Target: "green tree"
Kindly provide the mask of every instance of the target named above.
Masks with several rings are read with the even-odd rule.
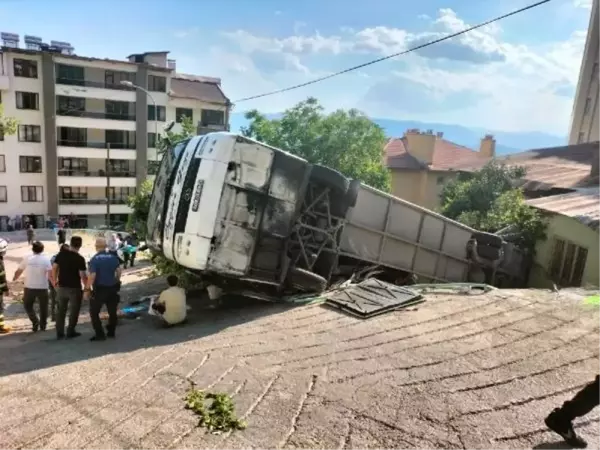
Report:
[[[479,171],[471,174],[461,174],[444,186],[441,195],[441,213],[445,216],[482,231],[495,232],[513,224],[522,234],[516,243],[532,252],[538,239],[544,239],[546,225],[539,211],[525,204],[522,190],[516,187],[525,174],[524,168],[503,165],[496,162],[490,162]]]
[[[13,135],[17,132],[18,122],[15,118],[4,116],[4,109],[2,104],[0,104],[0,131],[5,135]]]
[[[245,116],[251,122],[241,130],[244,135],[302,157],[311,163],[324,165],[337,170],[350,178],[357,179],[373,187],[387,191],[389,190],[389,172],[384,165],[383,151],[386,139],[383,129],[373,122],[367,116],[355,109],[335,111],[326,115],[323,108],[315,98],[309,98],[284,112],[281,118],[269,119],[256,110],[248,111]]]

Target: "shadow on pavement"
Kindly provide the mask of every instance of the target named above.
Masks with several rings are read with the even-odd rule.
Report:
[[[103,356],[108,354],[132,352],[143,348],[167,346],[200,339],[217,333],[231,327],[269,316],[280,314],[296,307],[292,305],[267,303],[249,299],[232,298],[227,300],[217,309],[206,309],[202,307],[203,299],[188,299],[188,305],[192,307],[188,314],[188,322],[184,325],[167,329],[156,327],[147,315],[136,319],[120,318],[116,338],[101,342],[90,342],[89,338],[94,335],[89,321],[81,323],[86,314],[83,307],[77,329],[83,335],[73,340],[56,341],[53,326],[43,333],[19,332],[0,337],[0,377],[53,367]],[[147,295],[147,285],[156,280],[140,280],[127,285],[127,290],[137,294],[137,298]],[[122,301],[120,308],[134,297],[129,293],[126,300]]]
[[[567,442],[561,441],[557,441],[553,442],[550,442],[539,444],[531,448],[536,449],[570,449],[574,448],[566,443]]]

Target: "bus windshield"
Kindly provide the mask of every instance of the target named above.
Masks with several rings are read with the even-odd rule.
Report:
[[[172,148],[166,151],[163,156],[153,188],[148,217],[147,228],[148,228],[147,239],[148,245],[156,250],[162,250],[162,245],[164,222],[164,217],[166,213],[167,201],[170,195],[173,179],[181,157],[189,139],[187,139],[178,143]]]

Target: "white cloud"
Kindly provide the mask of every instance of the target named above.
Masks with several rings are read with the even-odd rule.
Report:
[[[572,100],[569,95],[576,86],[586,32],[576,31],[565,41],[548,42],[534,46],[507,41],[501,27],[493,24],[393,60],[302,89],[271,97],[254,104],[250,102],[247,107],[264,107],[272,113],[310,95],[319,97],[327,108],[334,109],[342,105],[359,107],[369,114],[380,117],[451,123],[502,130],[541,131],[565,135],[570,119]],[[296,33],[286,37],[256,36],[243,29],[223,34],[240,54],[238,64],[279,88],[310,80],[321,70],[338,69],[381,56],[401,52],[421,43],[468,28],[468,24],[451,9],[441,9],[429,28],[417,33],[399,28],[374,26],[358,30],[342,27],[339,35],[305,34]],[[242,77],[243,89],[234,88],[243,96],[261,92],[260,86],[251,86]],[[233,74],[236,69],[229,63],[229,72]]]

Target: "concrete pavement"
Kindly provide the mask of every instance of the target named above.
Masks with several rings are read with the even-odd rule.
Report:
[[[89,343],[90,325],[82,324],[83,337],[73,341],[53,342],[51,332],[40,334],[18,333],[0,338],[1,448],[470,448],[560,448],[560,439],[545,429],[542,418],[599,373],[599,308],[582,304],[580,295],[529,290],[515,291],[498,290],[479,296],[428,295],[426,304],[363,321],[319,305],[293,308],[281,305],[258,304],[197,313],[185,327],[159,331],[143,320],[121,322],[116,341]],[[247,430],[217,436],[195,426],[197,421],[182,403],[189,379],[201,387],[232,393],[238,413],[249,421]],[[598,409],[576,423],[579,431],[588,439],[592,449],[600,446]],[[130,283],[134,293],[149,283],[141,278]]]

